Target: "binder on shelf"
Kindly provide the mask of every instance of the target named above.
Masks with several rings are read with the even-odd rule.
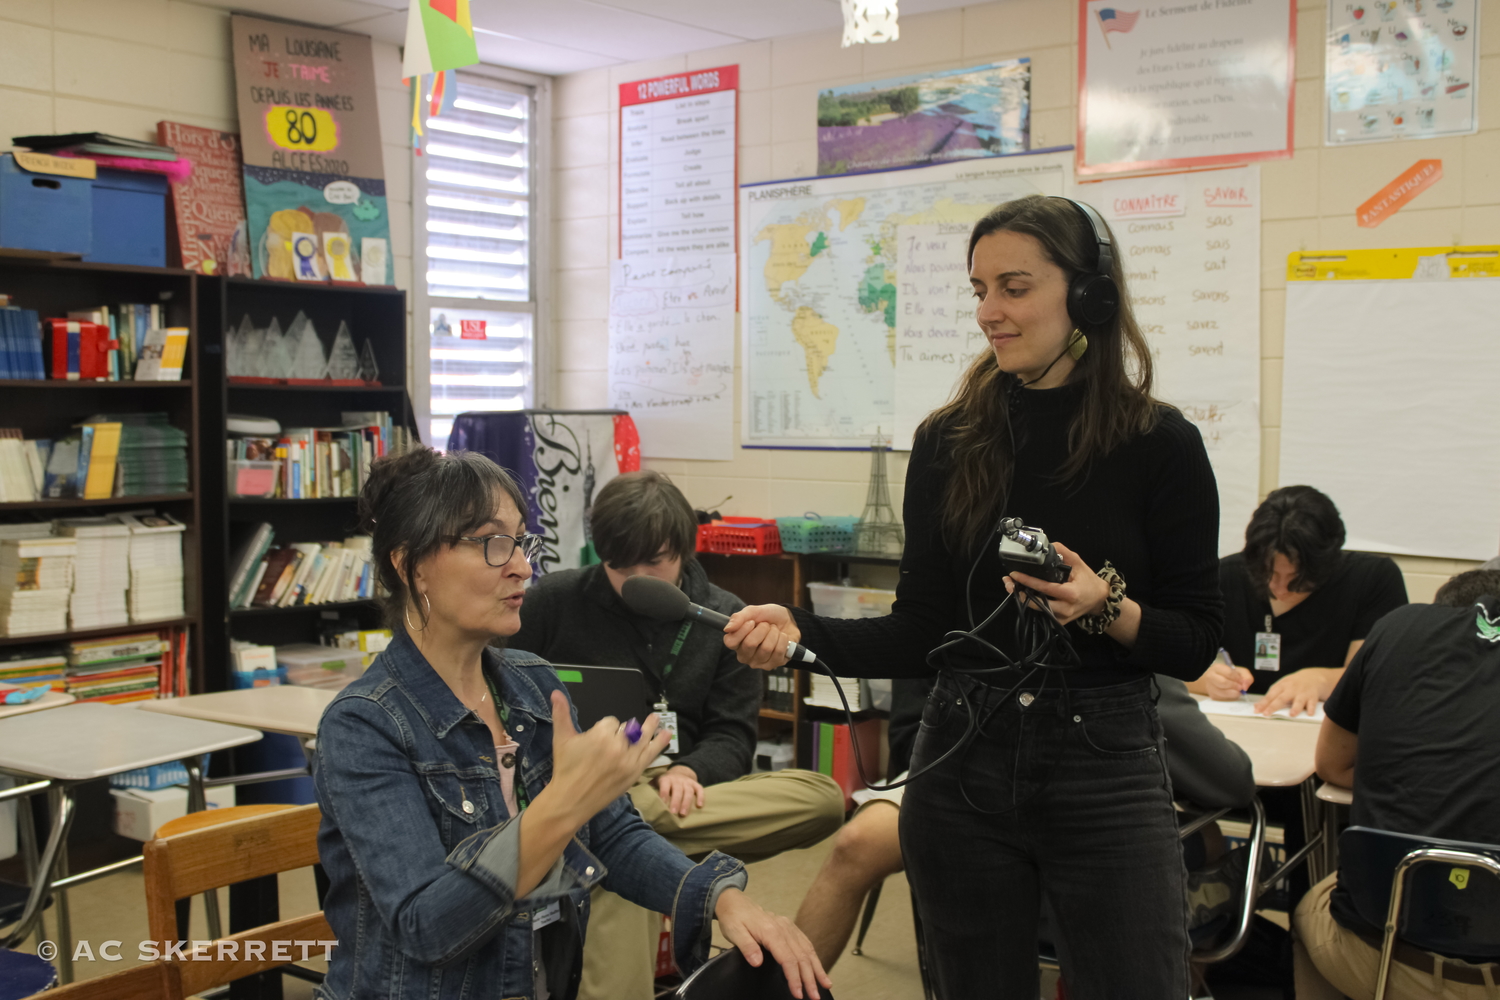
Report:
[[[123,425],[119,422],[104,421],[82,425],[85,440],[88,444],[88,454],[85,459],[81,454],[79,479],[83,499],[107,499],[115,494],[116,471]]]

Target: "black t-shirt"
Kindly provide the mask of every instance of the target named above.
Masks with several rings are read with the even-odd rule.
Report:
[[[1500,845],[1500,802],[1491,777],[1500,771],[1500,644],[1491,625],[1488,636],[1476,617],[1488,606],[1492,617],[1500,615],[1500,596],[1462,608],[1417,604],[1398,609],[1378,622],[1324,707],[1329,720],[1359,737],[1351,823],[1393,832]],[[1378,935],[1381,930],[1361,920],[1346,893],[1336,887],[1330,902],[1332,915],[1346,927]]]
[[[1255,676],[1250,693],[1263,693],[1282,676],[1305,667],[1343,667],[1351,641],[1364,640],[1377,620],[1408,601],[1403,575],[1390,557],[1352,551],[1342,553],[1341,563],[1332,577],[1291,610],[1272,619],[1270,631],[1281,634],[1280,671],[1254,671],[1255,634],[1266,631],[1265,621],[1272,614],[1268,595],[1251,584],[1242,552],[1220,560],[1220,580],[1225,603],[1224,647],[1235,665],[1250,669]]]

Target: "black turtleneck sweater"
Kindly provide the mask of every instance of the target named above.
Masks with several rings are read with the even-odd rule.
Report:
[[[1176,410],[1162,406],[1156,427],[1094,460],[1074,482],[1058,483],[1056,473],[1068,457],[1068,427],[1082,400],[1081,384],[1054,389],[1020,391],[1012,408],[1018,450],[1005,516],[1016,516],[1072,549],[1096,572],[1108,559],[1127,582],[1127,595],[1143,609],[1137,640],[1130,650],[1106,636],[1087,635],[1075,623],[1066,628],[1083,665],[1066,673],[1069,687],[1103,687],[1157,672],[1192,681],[1202,674],[1219,648],[1223,618],[1218,565],[1218,496],[1214,476],[1198,430]],[[804,642],[842,676],[911,677],[927,674],[926,656],[950,630],[968,628],[964,587],[975,550],[955,551],[942,540],[940,508],[948,474],[940,427],[917,436],[907,472],[904,508],[906,539],[893,613],[886,618],[847,620],[823,618],[793,608]],[[971,590],[975,621],[982,621],[1006,595],[994,538],[985,542]],[[982,634],[1014,658],[1025,652],[1014,648],[1014,620],[1009,609]],[[969,642],[953,652],[954,664],[993,667],[979,647]],[[990,676],[990,682],[1008,687],[1020,679],[1007,672]],[[1026,685],[1042,687],[1042,673]]]

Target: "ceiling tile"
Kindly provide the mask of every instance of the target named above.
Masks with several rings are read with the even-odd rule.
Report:
[[[616,64],[623,61],[619,58],[495,33],[478,32],[476,36],[481,60],[488,64],[547,75],[562,75]]]
[[[386,13],[391,8],[371,0],[200,0],[207,5],[232,10],[239,13],[264,15],[318,25],[335,25]]]
[[[544,4],[526,0],[488,0],[471,8],[476,26],[515,37],[628,61],[646,59],[732,44],[744,39],[583,0],[548,0]]]
[[[615,8],[750,40],[759,40],[781,35],[796,34],[839,27],[843,24],[839,0],[757,0],[753,3],[692,0],[592,0],[596,5]],[[902,0],[903,6],[911,0]]]

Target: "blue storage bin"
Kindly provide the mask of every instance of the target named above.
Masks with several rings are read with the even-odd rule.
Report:
[[[92,248],[83,259],[87,261],[164,267],[166,263],[166,200],[169,189],[168,178],[159,174],[99,168],[92,189]]]
[[[52,252],[87,254],[92,250],[92,205],[91,180],[26,171],[18,166],[12,154],[0,155],[0,246]]]

